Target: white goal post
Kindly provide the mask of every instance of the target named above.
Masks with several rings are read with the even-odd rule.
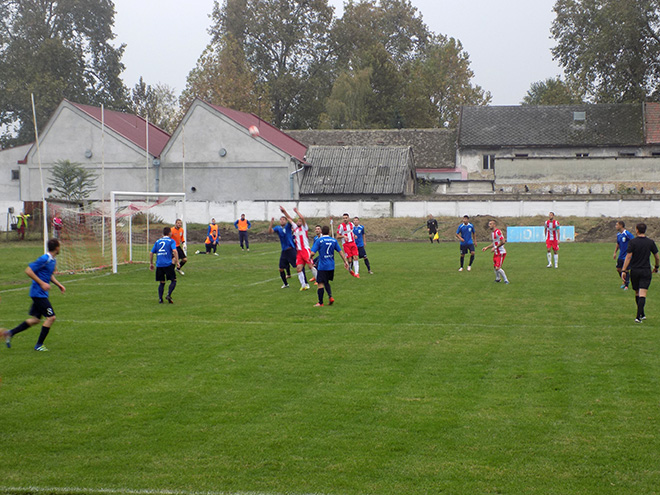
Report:
[[[163,235],[157,228],[151,229],[151,216],[150,211],[168,200],[175,200],[176,215],[183,220],[184,236],[186,232],[185,209],[186,193],[167,193],[119,191],[111,191],[110,196],[110,216],[112,251],[112,272],[117,274],[117,268],[120,261],[118,251],[118,242],[125,242],[126,254],[122,262],[147,262],[152,242],[152,237],[159,238]],[[134,225],[133,218],[139,213],[144,213],[144,225]],[[139,237],[140,246],[137,250],[139,254],[134,259],[135,240]],[[174,224],[172,218],[169,223]]]

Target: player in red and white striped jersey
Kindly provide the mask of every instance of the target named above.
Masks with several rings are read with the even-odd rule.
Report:
[[[352,262],[353,269],[348,272],[353,276],[359,279],[359,255],[357,247],[355,243],[355,236],[352,230],[355,228],[354,224],[350,222],[348,213],[343,213],[343,222],[339,224],[337,231],[337,238],[342,240],[342,248],[343,248],[347,259],[350,264]]]
[[[303,271],[304,265],[309,265],[314,275],[313,282],[316,277],[316,270],[311,259],[311,253],[308,238],[308,227],[302,214],[294,207],[294,211],[298,216],[296,222],[281,205],[280,207],[281,211],[291,224],[293,231],[293,235],[296,245],[297,252],[296,257],[296,268],[298,273],[298,277],[301,284],[301,290],[309,290],[309,285],[306,280]]]
[[[494,220],[490,220],[488,225],[491,231],[491,244],[482,248],[483,253],[489,248],[493,253],[493,257],[494,269],[496,277],[495,282],[499,282],[504,279],[505,284],[509,284],[509,281],[502,267],[506,254],[506,249],[503,247],[506,242],[501,230],[497,228],[497,222]]]
[[[554,253],[554,267],[558,269],[558,252],[559,246],[560,226],[558,222],[555,218],[554,212],[549,212],[549,219],[544,224],[544,231],[546,240],[548,268],[552,267],[552,258],[551,249]]]

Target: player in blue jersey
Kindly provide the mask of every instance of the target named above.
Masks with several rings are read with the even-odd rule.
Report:
[[[616,222],[617,234],[616,247],[612,258],[617,260],[616,268],[620,278],[621,278],[622,267],[623,267],[628,249],[628,242],[634,238],[632,233],[625,229],[625,222],[621,220]],[[630,277],[628,272],[624,282],[621,286],[620,289],[628,290]]]
[[[176,286],[176,275],[175,268],[179,268],[179,259],[175,240],[170,238],[171,230],[170,226],[163,229],[163,237],[156,241],[150,253],[150,270],[154,271],[154,265],[153,258],[156,253],[156,279],[159,283],[158,289],[159,303],[162,304],[166,279],[170,281],[168,292],[166,299],[170,304],[173,304],[172,294]]]
[[[30,317],[16,327],[11,330],[0,329],[5,339],[7,348],[11,348],[11,339],[17,334],[40,322],[42,317],[45,317],[38,340],[34,348],[37,351],[49,351],[43,344],[56,318],[55,313],[49,300],[49,292],[51,284],[57,286],[63,294],[66,289],[53,275],[56,267],[56,257],[60,251],[60,242],[56,239],[50,239],[47,244],[48,252],[29,264],[25,272],[32,281],[29,294],[33,302],[29,312]]]
[[[358,250],[358,254],[359,258],[364,260],[366,266],[369,274],[373,274],[373,273],[370,267],[370,263],[367,257],[364,238],[365,234],[365,230],[364,226],[360,224],[360,219],[356,216],[353,221],[354,227],[353,231],[355,238],[355,243]]]
[[[334,278],[334,272],[335,266],[334,253],[338,252],[341,256],[344,262],[344,266],[348,270],[349,264],[345,254],[336,239],[330,236],[330,226],[322,226],[322,236],[315,241],[311,249],[312,255],[319,253],[317,275],[316,279],[318,283],[317,292],[319,302],[314,305],[317,307],[324,306],[323,302],[324,292],[327,291],[329,299],[329,306],[336,302],[332,295],[330,283]]]
[[[471,272],[471,267],[474,260],[476,243],[475,228],[469,221],[469,216],[464,214],[462,222],[457,229],[455,236],[460,240],[460,265],[459,272],[463,271],[465,254],[469,251],[470,253],[470,258],[467,270]]]
[[[274,226],[274,217],[271,219],[268,231],[269,234],[274,233],[278,235],[281,245],[281,253],[279,263],[279,268],[280,276],[283,282],[282,288],[289,288],[287,273],[288,271],[290,276],[290,267],[296,267],[296,248],[293,236],[291,223],[287,220],[286,216],[280,216],[280,226]]]

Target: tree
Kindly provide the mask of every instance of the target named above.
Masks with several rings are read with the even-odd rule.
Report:
[[[331,52],[329,31],[333,10],[325,0],[225,0],[222,8],[216,0],[212,14],[213,24],[209,30],[212,39],[195,71],[190,73],[186,99],[196,96],[194,81],[210,81],[214,75],[224,80],[232,73],[222,70],[220,53],[229,49],[234,60],[239,60],[242,52],[246,63],[254,75],[255,89],[252,95],[252,103],[256,107],[261,95],[262,112],[271,112],[273,123],[279,127],[292,127],[294,122],[310,122],[309,116],[299,116],[294,113],[310,107],[320,108],[310,104],[309,95],[319,95],[319,90],[326,88],[321,100],[325,100],[330,88],[327,78],[328,64]],[[227,81],[226,87],[236,87],[235,83]]]
[[[242,47],[233,34],[229,33],[215,43],[209,44],[197,62],[197,66],[188,75],[186,87],[180,98],[181,108],[187,108],[196,97],[213,104],[219,105],[246,112],[260,113],[259,117],[269,116],[267,104],[261,109],[260,104],[264,94],[263,90],[258,89],[255,76],[249,68]]]
[[[0,100],[0,126],[11,129],[2,136],[1,145],[24,144],[34,139],[30,93],[35,95],[38,123],[42,127],[63,98],[89,104],[104,104],[110,108],[123,109],[125,105],[126,90],[119,76],[125,67],[121,62],[124,46],[116,48],[109,44],[114,37],[112,30],[114,22],[114,3],[110,0],[80,0],[76,1],[40,0],[0,0]]]
[[[73,163],[68,160],[59,160],[53,167],[51,171],[51,178],[50,183],[54,192],[58,198],[70,201],[81,201],[87,198],[96,188],[96,182],[97,176],[93,171],[86,169],[77,163]]]
[[[408,87],[415,88],[417,83],[417,91],[409,92],[408,101],[404,107],[408,112],[413,111],[421,117],[427,114],[432,127],[457,127],[461,105],[487,105],[491,100],[491,94],[477,85],[473,85],[471,81],[475,75],[470,68],[469,55],[463,49],[462,44],[458,40],[439,35],[434,37],[428,44],[423,53],[413,65]],[[422,106],[414,101],[419,100],[420,96],[426,100]],[[421,120],[416,126],[423,126],[425,120]],[[411,125],[414,114],[409,119]],[[431,104],[427,108],[426,102]]]
[[[574,79],[580,87],[580,91],[595,102],[608,103],[641,102],[649,98],[660,99],[658,92],[660,80],[660,12],[658,0],[557,0],[554,9],[556,16],[552,26],[552,35],[557,43],[552,52],[569,78]]]
[[[167,85],[159,83],[154,87],[145,83],[141,76],[139,81],[131,91],[131,96],[129,104],[131,111],[136,114],[143,117],[148,118],[149,122],[170,133],[173,132],[178,122],[179,112],[178,101],[173,89]]]
[[[326,103],[326,113],[321,116],[322,128],[337,128],[356,129],[365,128],[369,122],[368,107],[368,100],[372,93],[371,82],[370,84],[372,69],[366,68],[353,73],[349,72],[344,72],[338,77],[333,86],[331,94]]]
[[[532,83],[526,95],[521,103],[524,105],[567,105],[583,103],[583,99],[576,89],[572,88],[570,84],[563,81],[558,77]]]

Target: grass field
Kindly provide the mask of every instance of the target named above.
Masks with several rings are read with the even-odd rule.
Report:
[[[636,326],[633,294],[620,290],[611,256],[614,244],[562,244],[559,270],[547,269],[544,245],[509,245],[505,266],[511,285],[495,284],[490,256],[479,252],[472,272],[458,273],[458,244],[374,243],[367,246],[374,273],[357,280],[338,270],[333,289],[337,304],[315,309],[316,291],[300,292],[294,275],[290,289],[282,290],[277,270],[279,244],[252,244],[250,253],[241,253],[237,245],[221,245],[220,256],[192,256],[174,294],[175,305],[158,305],[153,274],[143,265],[123,267],[120,274],[61,275],[67,293],[50,292],[58,318],[46,343],[50,353],[33,352],[39,330],[35,327],[15,337],[12,350],[0,348],[0,493],[231,493],[352,495],[357,494],[647,494],[660,492],[660,282],[650,287],[646,322]],[[25,317],[29,302],[24,266],[41,254],[41,245],[0,244],[0,326],[13,327]]]

